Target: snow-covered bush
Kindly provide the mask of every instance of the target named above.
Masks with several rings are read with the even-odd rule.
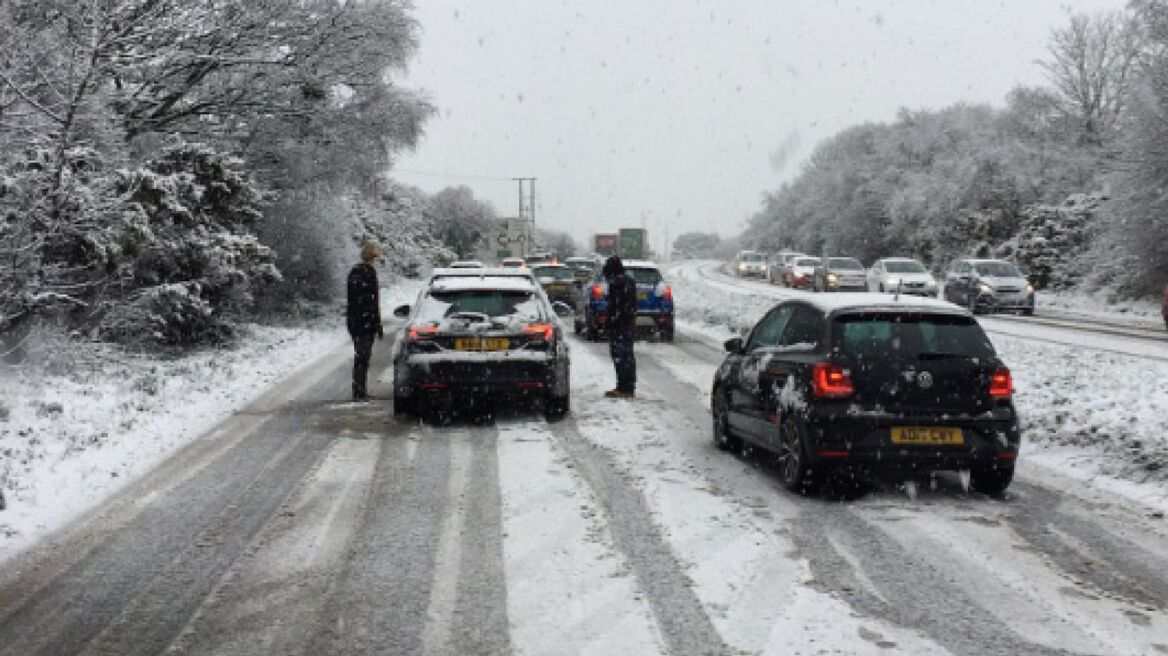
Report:
[[[1100,194],[1073,194],[1060,205],[1031,204],[1021,211],[1021,227],[1014,237],[996,248],[996,256],[1014,260],[1029,276],[1036,288],[1066,289],[1075,286],[1082,280],[1084,269],[1082,256],[1091,243],[1091,237],[1097,231],[1096,214],[1105,197]]]
[[[139,340],[168,345],[177,345],[219,342],[232,334],[232,326],[251,305],[253,285],[279,279],[274,253],[253,235],[266,197],[250,178],[238,170],[240,162],[202,146],[188,145],[169,149],[141,167],[120,173],[118,192],[146,218],[145,228],[128,241],[129,270],[114,296],[105,303],[99,330],[102,336],[120,341]]]

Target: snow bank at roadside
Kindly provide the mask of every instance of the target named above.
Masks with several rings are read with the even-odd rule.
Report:
[[[1083,347],[990,333],[993,343],[1014,374],[1016,390],[1015,400],[1024,428],[1023,457],[1018,461],[1021,473],[1036,464],[1159,508],[1168,507],[1168,363]],[[712,263],[687,263],[671,270],[680,329],[717,343],[752,325],[788,291],[757,286],[753,283],[725,278],[709,271]],[[1132,304],[1131,314],[1141,317],[1149,309]],[[1081,300],[1076,307],[1102,309]],[[1098,338],[1100,348],[1106,348],[1107,336]]]
[[[105,500],[268,389],[280,379],[331,350],[345,345],[348,339],[339,309],[333,319],[307,327],[249,326],[243,338],[228,348],[202,350],[177,358],[127,353],[107,346],[64,343],[50,360],[69,365],[0,368],[0,487],[6,506],[0,513],[0,562]],[[388,317],[394,304],[413,302],[418,290],[417,281],[406,281],[383,290],[383,315]]]

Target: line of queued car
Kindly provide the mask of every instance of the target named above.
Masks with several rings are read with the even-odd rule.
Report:
[[[475,260],[458,261],[445,268],[435,268],[415,303],[396,307],[393,314],[406,322],[393,348],[395,415],[441,416],[492,408],[500,401],[541,404],[549,419],[564,416],[570,409],[570,353],[564,324],[572,320],[575,332],[593,341],[606,333],[607,289],[598,258],[569,258],[561,264],[550,257],[534,256],[507,260],[494,267]],[[663,280],[658,266],[650,261],[625,261],[626,272],[637,282],[637,330],[658,335],[664,341],[674,340],[672,288]]]
[[[740,251],[731,264],[731,269],[740,276],[756,276],[787,287],[818,292],[837,292],[860,291],[939,297],[977,313],[988,312],[1018,312],[1024,315],[1032,315],[1035,307],[1035,290],[1023,272],[1013,263],[998,259],[965,258],[952,261],[941,284],[920,261],[911,258],[895,257],[879,259],[866,269],[855,257],[818,257],[791,251],[782,251],[769,258],[753,251]]]

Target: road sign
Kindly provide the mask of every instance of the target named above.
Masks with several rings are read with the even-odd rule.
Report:
[[[499,220],[495,240],[497,257],[526,256],[529,252],[531,244],[531,221],[524,219],[508,218]],[[505,250],[508,255],[501,255]]]

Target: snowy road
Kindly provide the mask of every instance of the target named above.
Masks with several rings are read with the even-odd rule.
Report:
[[[0,654],[1160,654],[1168,650],[1168,523],[1157,512],[1020,462],[1020,479],[1005,502],[968,495],[954,475],[908,495],[890,481],[861,500],[844,504],[786,493],[764,456],[719,453],[709,440],[708,388],[721,354],[696,334],[682,333],[677,344],[638,344],[639,394],[635,402],[602,399],[613,377],[605,345],[573,342],[573,414],[556,424],[517,410],[482,425],[429,426],[391,418],[387,401],[345,404],[349,357],[343,349],[286,381],[80,523],[0,568]],[[377,344],[373,394],[388,399],[388,341]],[[735,280],[726,279],[726,303],[749,302]]]

